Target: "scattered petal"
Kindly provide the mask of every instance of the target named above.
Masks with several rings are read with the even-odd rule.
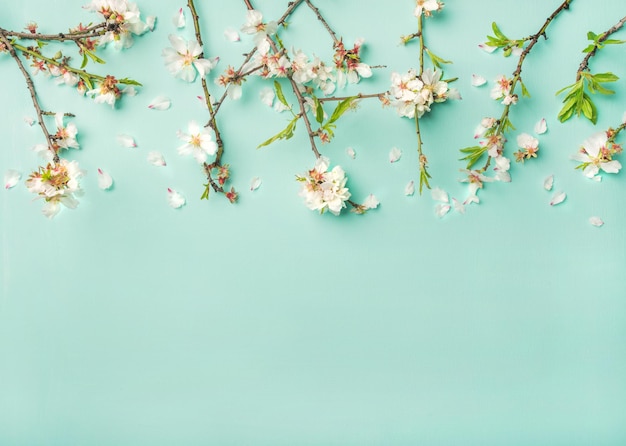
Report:
[[[589,223],[594,226],[599,227],[603,226],[604,225],[604,221],[600,218],[596,216],[593,216],[589,218]]]
[[[106,172],[105,172],[99,168],[98,169],[98,186],[100,189],[105,190],[109,189],[112,185],[113,181],[111,176]]]
[[[346,153],[350,158],[355,159],[356,155],[356,154],[355,150],[351,147],[349,147],[346,149]]]
[[[148,107],[149,109],[158,110],[165,110],[169,109],[171,105],[171,101],[168,97],[162,96],[158,96],[151,101]]]
[[[441,203],[435,206],[435,215],[439,217],[440,218],[444,216],[450,211],[451,207],[449,204],[445,204]]]
[[[258,177],[253,177],[250,184],[250,190],[253,191],[257,190],[260,186],[262,184],[262,180]]]
[[[21,173],[14,169],[10,169],[6,171],[4,178],[4,185],[6,190],[13,188],[19,181],[21,177]]]
[[[237,42],[241,40],[238,31],[233,28],[228,27],[224,31],[224,36],[226,40],[233,42]]]
[[[551,206],[554,206],[559,204],[563,202],[566,198],[566,194],[563,192],[557,192],[553,197],[550,203]]]
[[[391,163],[395,163],[396,162],[400,159],[402,155],[402,151],[396,147],[394,147],[390,150],[389,155],[389,160]]]
[[[449,201],[448,193],[441,189],[437,187],[431,191],[431,196],[434,200],[439,201],[444,203],[448,203]]]
[[[167,199],[168,203],[171,207],[176,209],[179,208],[185,204],[185,199],[181,194],[174,190],[168,187],[167,192]]]
[[[275,94],[274,89],[270,88],[271,87],[267,87],[265,88],[264,88],[260,91],[259,96],[262,102],[270,108],[273,104],[275,98]]]
[[[174,25],[178,28],[184,28],[186,24],[186,22],[183,8],[180,8],[178,12],[173,16],[173,21]]]
[[[465,214],[465,205],[461,202],[456,199],[457,198],[452,198],[452,200],[454,207],[455,211],[459,212],[457,213]]]
[[[24,123],[25,121],[29,126],[33,126],[36,121],[35,120],[35,119],[30,116],[26,116],[22,119],[24,119]]]
[[[547,124],[545,118],[543,118],[539,121],[538,121],[534,127],[534,132],[539,135],[542,134],[546,133],[547,129]]]
[[[551,191],[553,187],[554,179],[554,175],[549,175],[551,176],[546,177],[543,184],[544,189],[548,191]]]
[[[413,180],[410,180],[405,187],[404,192],[406,196],[412,196],[415,192],[415,184]]]
[[[488,53],[493,53],[496,49],[498,47],[492,46],[490,46],[484,43],[483,44],[479,44],[478,47],[482,49],[484,51]]]
[[[471,85],[477,87],[484,85],[487,82],[485,78],[479,75],[473,74],[472,77]]]
[[[379,202],[377,198],[372,194],[371,194],[364,200],[363,205],[366,209],[374,209],[378,207],[380,203]]]
[[[163,155],[160,152],[156,151],[151,151],[150,153],[149,151],[147,158],[148,162],[156,166],[162,167],[167,165]]]
[[[121,134],[117,136],[117,140],[120,145],[128,148],[137,147],[137,145],[133,137],[125,134]]]
[[[598,175],[596,175],[591,178],[593,181],[600,182],[602,181],[602,176]]]
[[[148,28],[150,31],[154,31],[155,26],[157,18],[157,17],[153,15],[151,15],[146,17],[146,24]]]

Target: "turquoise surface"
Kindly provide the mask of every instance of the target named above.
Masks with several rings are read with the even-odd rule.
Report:
[[[616,83],[616,96],[597,98],[600,114],[597,127],[579,118],[562,125],[555,119],[562,100],[553,93],[574,80],[589,29],[600,33],[625,14],[622,0],[574,1],[529,55],[522,74],[532,97],[520,101],[510,116],[518,129],[510,134],[509,156],[519,132],[533,133],[533,125],[544,116],[550,129],[540,139],[540,158],[511,168],[512,184],[489,184],[463,216],[453,211],[439,220],[430,194],[404,196],[406,182],[418,179],[414,124],[373,101],[341,119],[336,139],[320,149],[348,172],[350,190],[358,201],[374,192],[382,205],[366,215],[318,215],[303,206],[294,177],[312,167],[314,158],[302,129],[291,139],[257,151],[255,146],[285,126],[286,117],[263,106],[257,95],[266,84],[257,78],[246,83],[242,101],[225,103],[220,124],[240,201],[234,206],[218,195],[201,202],[203,174],[193,159],[178,156],[176,131],[193,119],[204,122],[208,117],[199,100],[200,84],[179,82],[166,71],[161,55],[170,32],[192,37],[192,24],[177,32],[170,17],[185,3],[139,1],[143,15],[158,15],[157,28],[123,52],[107,49],[104,71],[135,78],[144,84],[137,96],[124,98],[118,110],[91,102],[39,75],[34,79],[44,108],[75,113],[81,150],[68,153],[87,171],[79,207],[47,220],[22,181],[42,161],[29,149],[42,140],[39,128],[25,125],[23,116],[35,116],[23,78],[8,55],[0,55],[1,137],[0,174],[12,167],[24,175],[18,187],[0,193],[0,446],[43,445],[493,445],[626,445],[626,214],[624,210],[625,172],[593,182],[583,177],[569,157],[591,133],[621,122],[626,94],[623,81]],[[482,117],[500,112],[502,106],[488,97],[494,77],[514,72],[516,60],[478,50],[494,19],[511,38],[533,34],[560,2],[496,0],[469,2],[450,0],[441,14],[426,22],[427,43],[436,54],[454,61],[445,74],[455,78],[464,100],[440,105],[421,122],[434,185],[461,199],[465,194],[458,149],[474,144],[473,130]],[[398,46],[399,36],[416,31],[413,1],[317,0],[316,4],[347,43],[365,37],[364,59],[370,64],[387,66],[345,93],[386,91],[391,73],[417,66],[417,46]],[[208,54],[222,59],[208,82],[213,92],[221,92],[212,79],[250,48],[249,36],[241,44],[224,41],[225,27],[239,28],[245,19],[244,1],[198,2]],[[15,29],[34,19],[43,31],[55,31],[97,19],[80,8],[82,2],[32,0],[2,7],[0,26]],[[331,56],[330,40],[308,9],[301,6],[293,16],[284,43],[324,57]],[[623,45],[605,49],[592,61],[592,70],[626,76]],[[553,208],[542,180],[551,173],[569,198]],[[253,3],[268,18],[280,16],[287,1],[258,0]],[[168,186],[185,194],[188,204],[175,211],[165,203]],[[146,108],[158,94],[172,97],[173,107],[164,113]],[[115,182],[111,191],[97,189],[97,168],[110,172]],[[145,161],[151,149],[164,153],[168,166],[158,169]],[[138,148],[121,148],[115,140],[119,132],[134,135]],[[390,165],[387,154],[394,145],[404,150],[401,160]],[[490,82],[479,89],[469,85],[474,72]],[[594,214],[606,221],[601,229],[588,224]],[[257,191],[248,190],[251,177],[264,181]],[[350,145],[358,152],[354,161],[344,151]]]

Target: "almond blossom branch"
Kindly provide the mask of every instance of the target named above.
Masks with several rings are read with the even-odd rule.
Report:
[[[589,70],[588,65],[591,58],[595,56],[598,50],[602,47],[602,43],[606,41],[608,37],[622,28],[626,22],[626,16],[621,19],[613,26],[596,38],[592,44],[593,48],[587,54],[580,64],[577,72],[576,81],[580,80],[583,72]]]
[[[37,115],[37,121],[45,137],[48,148],[53,154],[55,164],[59,162],[59,157],[57,153],[53,148],[53,141],[43,120],[43,115],[44,113],[41,108],[38,101],[36,91],[31,77],[21,60],[17,54],[15,48],[4,34],[0,33],[0,41],[8,50],[11,56],[15,61],[24,77]]]
[[[336,34],[322,15],[318,7],[314,6],[310,0],[305,0],[310,9],[316,14],[317,18],[322,24],[326,30],[327,30],[331,37],[335,46],[340,44],[340,40]]]
[[[522,88],[522,96],[529,96],[522,80],[522,69],[526,58],[535,45],[542,36],[547,39],[546,31],[549,26],[556,17],[565,10],[569,9],[570,5],[573,0],[565,0],[546,20],[539,30],[535,34],[531,35],[527,46],[522,50],[515,70],[512,75],[512,79],[507,79],[503,76],[499,80],[502,95],[498,99],[503,97],[505,106],[500,118],[493,123],[494,127],[487,132],[488,142],[485,146],[465,149],[463,151],[470,154],[464,158],[469,160],[468,169],[485,153],[492,149],[491,152],[498,152],[498,156],[502,153],[505,142],[504,134],[513,127],[509,117],[511,106],[517,103],[519,96],[514,92],[519,83]],[[516,157],[517,161],[522,161],[537,156],[536,154],[538,147],[535,145],[528,147],[521,151],[516,152]],[[484,165],[477,172],[482,175],[490,167],[493,156],[487,152],[487,159]],[[477,149],[472,152],[469,149]]]
[[[45,34],[29,32],[19,32],[3,29],[5,28],[0,27],[0,34],[11,37],[27,40],[56,41],[62,42],[69,41],[79,41],[88,38],[103,36],[108,31],[114,31],[117,25],[104,22],[80,30],[72,31],[65,33],[49,34]]]
[[[347,96],[339,97],[335,96],[331,97],[318,98],[318,101],[322,103],[324,102],[337,101],[343,101],[348,99],[352,99],[357,100],[371,98],[377,98],[384,102],[385,96],[389,94],[389,91],[387,91],[380,93],[368,94],[364,94],[360,93],[356,95],[352,96]]]

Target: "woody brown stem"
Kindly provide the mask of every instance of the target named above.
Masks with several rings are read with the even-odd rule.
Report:
[[[9,40],[5,35],[0,33],[0,40],[8,50],[12,58],[14,59],[25,79],[37,116],[38,123],[45,137],[48,148],[53,153],[53,159],[55,163],[59,163],[59,157],[53,146],[53,140],[43,120],[44,113],[41,108],[38,101],[36,91],[32,79],[23,64]]]
[[[595,56],[599,48],[599,44],[603,42],[608,39],[608,37],[623,27],[626,22],[626,15],[617,23],[606,31],[598,38],[597,43],[594,44],[594,48],[589,52],[587,54],[580,64],[577,72],[576,81],[577,83],[581,77],[583,72],[589,70],[588,65],[591,58]]]

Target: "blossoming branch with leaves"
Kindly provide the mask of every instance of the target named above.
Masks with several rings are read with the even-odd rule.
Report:
[[[364,39],[360,37],[348,46],[312,0],[289,1],[278,20],[267,20],[250,0],[242,0],[239,31],[229,26],[223,36],[232,41],[250,38],[252,47],[243,56],[238,68],[229,65],[218,72],[220,56],[206,56],[203,28],[207,25],[198,14],[194,0],[187,0],[186,7],[179,8],[172,20],[177,31],[168,35],[169,44],[161,51],[166,70],[181,83],[201,82],[201,100],[209,114],[180,124],[177,136],[181,142],[175,150],[182,156],[189,156],[201,166],[206,180],[201,198],[208,199],[211,192],[222,195],[233,204],[239,199],[239,193],[231,184],[231,166],[226,162],[229,137],[221,132],[222,108],[226,102],[253,95],[276,112],[288,115],[286,126],[273,135],[259,141],[258,148],[264,148],[280,140],[290,140],[297,131],[304,131],[315,160],[314,167],[296,176],[304,203],[309,209],[338,215],[349,205],[353,212],[361,214],[380,205],[372,193],[360,203],[353,201],[345,170],[324,155],[322,148],[332,142],[345,114],[356,111],[361,100],[378,99],[383,106],[391,106],[400,116],[413,120],[418,152],[419,192],[430,187],[429,163],[424,148],[422,126],[433,105],[460,98],[460,93],[449,84],[457,79],[444,79],[443,66],[451,62],[435,54],[426,44],[425,25],[445,9],[439,0],[414,0],[413,16],[417,19],[416,32],[401,37],[402,45],[417,42],[419,67],[400,74],[391,68],[391,85],[387,91],[363,92],[342,95],[338,92],[347,86],[372,77],[382,65],[372,66],[362,59]],[[91,66],[105,63],[100,48],[110,44],[119,50],[132,47],[133,37],[153,29],[156,18],[151,16],[142,22],[138,6],[125,0],[93,0],[84,8],[101,16],[101,23],[75,26],[66,32],[48,34],[40,33],[35,23],[28,23],[24,32],[0,28],[0,51],[13,59],[26,82],[45,142],[34,147],[47,162],[31,173],[25,183],[27,188],[45,201],[44,214],[50,217],[57,213],[61,204],[69,208],[77,207],[82,172],[77,162],[62,158],[68,150],[79,148],[78,129],[71,121],[72,113],[44,110],[31,76],[41,73],[101,103],[114,106],[123,95],[134,95],[137,81],[108,74],[99,74]],[[571,5],[572,0],[562,2],[544,22],[537,32],[522,38],[509,38],[494,21],[492,33],[481,47],[488,52],[500,50],[505,57],[518,57],[512,76],[498,75],[489,95],[504,106],[500,117],[484,117],[474,131],[477,145],[461,149],[466,166],[463,181],[469,183],[469,193],[465,201],[452,198],[455,210],[464,214],[466,204],[479,202],[477,194],[486,182],[510,182],[510,157],[504,149],[515,127],[511,119],[513,109],[522,97],[530,96],[522,77],[522,69],[531,51],[547,34],[548,26]],[[565,94],[564,105],[557,118],[563,122],[575,115],[584,116],[595,124],[598,116],[597,106],[592,102],[592,93],[613,94],[605,85],[620,79],[613,72],[591,73],[589,62],[600,50],[626,42],[610,37],[623,28],[626,16],[603,33],[588,32],[589,45],[582,51],[586,54],[577,71],[575,83],[557,92]],[[600,173],[618,173],[622,164],[615,158],[623,150],[617,139],[626,126],[626,114],[619,125],[597,133],[585,140],[573,158],[584,175],[595,180],[601,179]],[[298,9],[306,9],[322,31],[329,35],[332,46],[332,60],[325,60],[304,48],[296,48],[285,41],[287,26],[301,26],[299,21],[291,22],[291,15]],[[540,140],[528,132],[520,132],[514,137],[519,149],[512,154],[518,162],[537,158]],[[436,214],[441,217],[452,208],[446,191],[436,188],[430,194],[437,203]],[[167,191],[167,201],[175,209],[187,202],[182,194],[170,187]],[[149,104],[151,110],[168,110],[172,102],[165,96],[158,96]],[[112,185],[112,177],[105,171],[98,168],[98,185],[105,190]],[[20,173],[11,169],[5,174],[5,188],[13,187],[19,181]],[[166,166],[164,155],[153,150],[147,159],[156,166]],[[187,38],[179,31],[185,28],[187,10],[193,22],[193,37]],[[118,135],[119,144],[128,147],[137,146],[132,135]],[[247,86],[247,81],[253,76],[265,84],[258,92]],[[541,119],[533,131],[540,136],[547,131],[546,119]],[[388,155],[391,162],[399,161],[402,152],[394,147]],[[73,44],[80,63],[76,64],[64,44]],[[558,191],[550,204],[555,205],[565,200],[566,194]],[[487,82],[480,75],[473,75],[472,85],[479,86]],[[254,177],[249,187],[253,191],[261,185],[261,178]],[[412,195],[416,186],[411,181],[405,188],[405,195]],[[48,45],[62,48],[52,54]],[[355,151],[350,147],[346,152],[354,159]]]
[[[138,5],[122,0],[94,0],[84,8],[100,15],[104,21],[97,24],[85,26],[81,24],[64,32],[49,34],[39,33],[37,23],[31,22],[26,25],[26,32],[8,30],[0,27],[0,51],[9,53],[25,79],[37,117],[37,121],[46,142],[34,147],[49,163],[31,173],[26,182],[28,189],[45,201],[43,214],[52,218],[60,209],[60,203],[71,209],[79,205],[75,196],[81,192],[78,179],[84,174],[76,162],[59,158],[62,151],[80,148],[77,139],[78,130],[73,123],[64,124],[65,117],[74,117],[71,113],[54,112],[43,109],[31,76],[40,73],[55,78],[56,83],[74,88],[79,93],[93,98],[96,103],[106,103],[112,106],[124,94],[134,95],[134,86],[140,86],[139,82],[128,78],[117,79],[114,75],[98,75],[85,69],[90,61],[100,64],[105,62],[97,53],[98,49],[111,43],[118,49],[132,47],[133,35],[141,35],[150,28],[149,24],[141,21]],[[73,65],[72,57],[59,50],[52,55],[46,55],[45,49],[50,42],[73,43],[82,59],[80,66]],[[50,130],[45,117],[49,115],[54,115],[56,131]],[[27,71],[26,64],[30,64],[31,72]]]

